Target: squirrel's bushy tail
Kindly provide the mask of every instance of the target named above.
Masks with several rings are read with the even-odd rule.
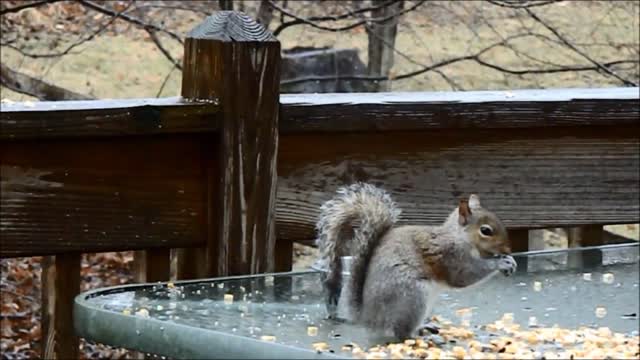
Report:
[[[324,203],[320,208],[321,212],[316,228],[318,235],[316,242],[319,248],[322,261],[327,265],[327,272],[323,280],[330,312],[337,304],[342,284],[342,271],[341,256],[352,255],[353,260],[350,271],[351,306],[355,311],[361,307],[363,290],[368,264],[374,250],[383,234],[395,224],[401,212],[387,192],[370,184],[358,182],[347,187],[339,188],[334,198]]]

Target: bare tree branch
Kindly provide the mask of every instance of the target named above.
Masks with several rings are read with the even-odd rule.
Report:
[[[276,4],[273,0],[269,0],[272,7],[286,15],[291,17],[299,21],[304,24],[311,26],[318,29],[333,32],[339,32],[349,30],[364,25],[368,22],[384,22],[414,10],[426,2],[426,0],[422,0],[417,2],[411,6],[401,11],[394,13],[382,18],[372,18],[365,20],[358,21],[352,24],[341,27],[330,27],[318,24],[314,21],[306,18],[301,17]],[[273,33],[275,37],[282,31],[277,29]]]
[[[13,70],[4,64],[0,64],[0,83],[4,86],[16,92],[32,96],[44,101],[71,100],[91,100],[93,98],[49,83],[19,72]]]
[[[336,76],[332,75],[324,76],[308,76],[291,79],[282,80],[280,84],[293,84],[311,81],[359,80],[368,81],[402,80],[416,76],[427,72],[434,71],[439,68],[459,62],[466,61],[473,61],[483,66],[507,73],[516,75],[537,74],[545,74],[571,72],[579,72],[592,71],[599,72],[598,66],[568,66],[559,68],[539,69],[531,69],[515,70],[502,67],[485,61],[474,55],[469,55],[448,59],[420,69],[397,76],[372,76],[350,75],[344,75]],[[621,64],[634,63],[638,62],[634,60],[622,60],[601,64],[604,66],[612,66]]]
[[[515,75],[538,74],[546,74],[555,73],[572,72],[595,71],[599,72],[600,68],[597,66],[564,66],[555,68],[539,69],[528,69],[516,70],[507,68],[484,61],[479,58],[474,59],[474,61],[483,66],[506,73]],[[636,63],[636,60],[619,60],[606,63],[600,65],[607,68],[623,64]]]
[[[485,0],[492,4],[497,6],[515,9],[522,9],[548,5],[562,2],[562,0],[553,0],[531,1],[507,1],[489,0]]]
[[[183,44],[183,41],[181,37],[175,33],[164,28],[153,24],[147,23],[141,20],[131,16],[122,14],[121,13],[120,18],[126,21],[141,27],[146,30],[148,29],[151,30],[164,33],[168,35],[177,41],[181,44]],[[101,6],[97,4],[92,1],[86,0],[78,0],[79,3],[91,9],[108,15],[115,16],[116,12],[110,9]]]
[[[162,53],[174,66],[174,68],[179,68],[177,69],[182,70],[182,67],[180,63],[176,60],[175,59],[163,45],[157,35],[153,30],[147,29],[145,27],[145,30],[149,35],[152,40],[156,46]]]
[[[123,10],[116,13],[106,22],[88,36],[84,38],[82,38],[70,45],[64,50],[60,52],[54,53],[44,53],[40,54],[27,52],[15,46],[11,45],[4,45],[17,51],[22,55],[32,58],[47,58],[60,57],[69,54],[71,50],[84,43],[91,41],[96,36],[100,34],[118,18],[125,12],[128,10],[133,3],[133,1],[130,1]]]
[[[315,16],[307,18],[294,18],[294,20],[285,23],[282,19],[286,14],[278,9],[281,14],[281,23],[273,32],[274,36],[276,36],[285,29],[291,26],[301,24],[305,24],[305,20],[314,22],[329,21],[337,21],[341,20],[346,19],[355,15],[380,9],[388,6],[392,4],[396,0],[391,0],[379,5],[349,11],[342,14],[337,15],[321,16]],[[270,4],[274,2],[271,0],[264,0]],[[286,8],[285,4],[282,8]]]
[[[504,46],[518,56],[522,58],[525,58],[537,63],[549,66],[561,67],[564,65],[538,58],[521,51],[507,41]],[[526,30],[525,33],[529,34],[533,37],[541,39],[542,42],[546,40],[557,43],[557,40],[552,39],[545,35],[532,32],[531,30],[522,23],[521,19],[518,19],[523,26]],[[500,39],[505,40],[505,38],[491,22],[484,18],[484,14],[480,16],[484,20],[484,24]]]
[[[151,8],[160,9],[179,10],[188,11],[200,14],[207,16],[211,15],[211,12],[201,9],[193,7],[188,6],[172,5],[158,4],[154,3],[152,4],[147,4],[136,6],[136,10]]]
[[[10,13],[15,13],[27,8],[31,8],[36,7],[47,4],[50,4],[61,1],[63,0],[44,0],[42,1],[37,1],[20,5],[11,8],[7,8],[2,10],[0,10],[0,16]]]
[[[619,80],[624,84],[630,86],[637,86],[639,85],[627,79],[623,78],[604,65],[598,62],[582,51],[576,47],[557,31],[557,30],[537,16],[534,12],[527,8],[525,10],[534,20],[542,25],[547,29],[553,33],[560,41],[572,50],[596,66],[596,68],[605,73],[609,75],[614,77]]]
[[[164,79],[156,95],[156,98],[159,98],[167,83],[171,75],[175,70],[177,67],[173,66],[171,69],[167,74]]]
[[[564,66],[555,68],[537,69],[522,69],[516,70],[503,67],[489,62],[482,59],[481,56],[491,50],[497,47],[503,47],[510,41],[514,39],[533,36],[527,33],[510,36],[501,41],[492,44],[471,55],[455,57],[435,63],[407,73],[395,76],[374,76],[352,75],[345,75],[337,76],[333,75],[323,76],[307,76],[293,79],[289,79],[281,81],[282,84],[294,84],[309,81],[361,80],[368,81],[400,80],[409,78],[453,64],[464,61],[473,61],[483,66],[506,73],[518,75],[572,72],[599,71],[599,67],[595,66]],[[608,67],[629,63],[636,63],[636,60],[620,60],[607,63],[600,65]]]

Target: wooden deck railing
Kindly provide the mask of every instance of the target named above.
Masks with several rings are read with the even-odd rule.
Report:
[[[279,42],[248,17],[234,12],[219,12],[189,34],[185,46],[182,98],[44,102],[3,104],[0,114],[0,205],[1,257],[55,255],[55,261],[45,257],[43,324],[44,357],[77,358],[77,339],[71,334],[71,299],[79,292],[81,253],[136,250],[137,281],[169,280],[170,249],[178,249],[178,278],[290,270],[293,241],[312,240],[319,205],[330,197],[337,187],[360,179],[381,185],[392,193],[403,209],[402,223],[431,224],[440,222],[460,197],[475,191],[509,226],[515,251],[527,249],[527,229],[551,227],[585,227],[584,241],[590,245],[600,242],[603,224],[638,223],[640,167],[639,88],[571,89],[461,92],[279,95]]]

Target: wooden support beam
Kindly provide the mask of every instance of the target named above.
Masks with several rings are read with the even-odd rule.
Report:
[[[211,139],[218,147],[218,151],[212,151],[210,156],[219,155],[217,166],[208,171],[207,180],[208,233],[206,254],[208,275],[230,275],[274,271],[275,228],[276,160],[278,136],[280,43],[262,26],[243,13],[231,11],[221,11],[206,19],[187,35],[185,43],[182,96],[187,99],[206,100],[221,103],[223,120],[222,130],[218,137]]]
[[[220,9],[221,10],[233,10],[234,6],[233,5],[233,0],[220,0],[218,1]]]
[[[602,245],[604,237],[603,225],[584,225],[586,226],[574,227],[567,229],[568,243],[568,247],[572,248],[594,246]],[[570,253],[567,261],[570,267],[579,268],[583,268],[596,267],[602,265],[602,250],[584,250],[579,253]]]
[[[511,229],[508,231],[509,235],[509,239],[511,243],[511,248],[512,252],[525,252],[529,250],[529,229]],[[528,268],[528,263],[526,258],[517,258],[518,266],[517,272],[526,272]]]
[[[280,239],[276,242],[275,253],[275,267],[274,271],[279,272],[284,272],[291,271],[293,263],[293,241],[286,239]]]
[[[176,251],[177,260],[176,279],[179,280],[187,280],[207,277],[208,274],[207,269],[208,258],[207,260],[207,248],[181,248]]]
[[[80,275],[81,253],[68,253],[45,258],[43,262],[42,283],[42,294],[43,305],[41,309],[43,321],[42,326],[42,358],[47,359],[78,359],[79,339],[73,332],[73,309],[74,299],[80,292]]]
[[[153,250],[139,251],[134,252],[134,278],[137,283],[168,281],[170,278],[170,249],[151,249]]]

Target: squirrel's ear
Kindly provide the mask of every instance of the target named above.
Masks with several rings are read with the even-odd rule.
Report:
[[[459,203],[458,210],[459,214],[458,219],[459,225],[463,226],[467,225],[471,216],[471,209],[470,209],[468,200],[462,199]]]
[[[479,196],[475,194],[471,194],[469,198],[469,207],[474,209],[479,208],[481,207],[480,202]]]

